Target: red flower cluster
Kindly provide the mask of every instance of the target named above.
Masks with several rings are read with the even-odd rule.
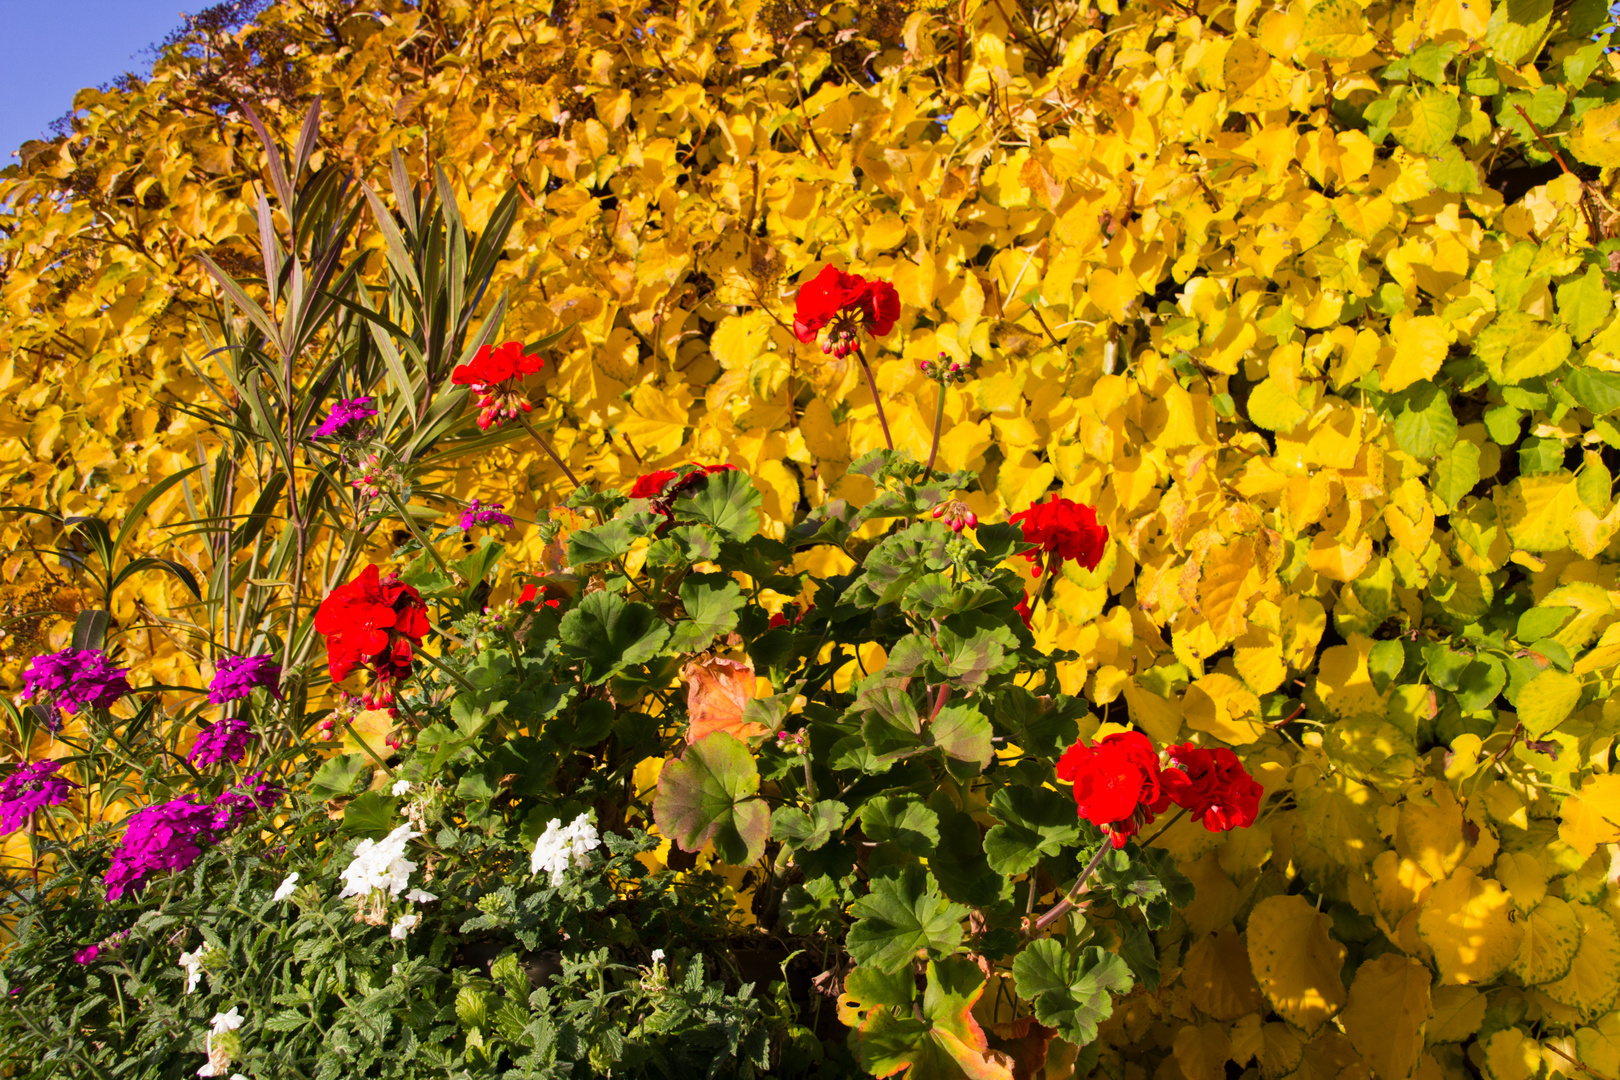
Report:
[[[545,607],[556,608],[561,604],[560,598],[552,599],[545,599],[546,586],[540,586],[530,583],[523,590],[518,600],[519,606],[540,599]]]
[[[1111,734],[1090,747],[1080,742],[1066,750],[1056,768],[1058,778],[1072,783],[1079,815],[1108,832],[1115,848],[1123,847],[1130,837],[1173,804],[1201,818],[1207,829],[1218,832],[1253,825],[1264,790],[1229,749],[1206,750],[1187,744],[1171,747],[1168,752],[1177,767],[1163,767],[1149,739],[1136,731]]]
[[[841,357],[858,350],[857,330],[863,328],[873,337],[882,337],[890,332],[900,312],[900,303],[897,291],[891,283],[850,274],[828,265],[813,279],[801,287],[797,295],[794,325],[795,333],[801,342],[812,342],[823,327],[834,324],[822,351]]]
[[[357,667],[369,667],[381,682],[394,683],[410,673],[414,650],[429,630],[426,606],[417,590],[392,575],[383,580],[374,564],[369,566],[351,581],[333,591],[323,601],[315,616],[315,629],[327,637],[329,671],[334,683],[343,680]]]
[[[737,467],[729,464],[707,465],[692,463],[688,472],[682,473],[675,470],[660,470],[637,477],[629,492],[630,498],[644,498],[653,501],[652,509],[667,519],[673,519],[672,502],[678,494],[693,487],[703,478],[717,473],[735,471]]]
[[[1127,839],[1170,805],[1170,796],[1162,783],[1158,756],[1147,737],[1135,731],[1110,734],[1091,747],[1078,742],[1065,752],[1055,768],[1058,778],[1074,784],[1073,792],[1080,816],[1108,831],[1116,848],[1125,846]]]
[[[1169,747],[1168,754],[1179,769],[1166,769],[1164,775],[1171,784],[1171,798],[1178,805],[1200,819],[1209,831],[1218,832],[1250,827],[1255,821],[1265,790],[1246,770],[1235,754],[1227,748],[1204,749],[1188,744]]]
[[[452,372],[452,383],[472,387],[479,410],[478,426],[485,430],[517,415],[519,411],[526,413],[532,411],[532,406],[517,384],[518,379],[537,373],[545,364],[539,355],[524,355],[522,343],[513,341],[494,347],[487,345],[480,348],[470,363],[459,365]]]
[[[1108,529],[1098,523],[1094,507],[1074,502],[1066,498],[1054,496],[1049,502],[1035,504],[1010,518],[1011,523],[1020,524],[1026,541],[1037,545],[1037,550],[1025,552],[1025,557],[1038,565],[1045,555],[1055,555],[1059,561],[1070,559],[1077,561],[1089,571],[1095,569],[1104,554],[1109,534]]]

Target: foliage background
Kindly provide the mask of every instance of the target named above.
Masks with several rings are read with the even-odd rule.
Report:
[[[1620,659],[1612,474],[1620,441],[1620,323],[1614,316],[1620,65],[1589,39],[1609,18],[1600,0],[1236,3],[867,5],[814,11],[788,2],[659,4],[288,0],[239,30],[201,18],[141,82],[81,94],[71,136],[28,146],[0,181],[0,479],[7,503],[117,519],[157,482],[221,449],[184,405],[205,401],[215,292],[196,255],[250,277],[259,227],[248,208],[264,159],[238,108],[249,103],[289,142],[316,94],[329,144],[316,153],[383,188],[391,148],[416,176],[444,167],[476,232],[514,179],[524,194],[494,286],[509,291],[506,337],[532,339],[577,323],[548,370],[545,410],[573,470],[604,486],[686,460],[735,462],[755,476],[776,534],[814,505],[871,491],[846,465],[882,440],[860,370],[795,343],[787,328],[795,282],[826,261],[894,280],[906,306],[875,368],[899,446],[924,457],[935,401],[916,364],[941,353],[973,364],[974,380],[947,392],[941,464],[983,477],[970,505],[992,522],[1054,490],[1096,506],[1118,541],[1095,574],[1068,570],[1036,624],[1041,641],[1085,657],[1064,667],[1063,687],[1163,741],[1196,732],[1236,747],[1272,796],[1263,826],[1222,838],[1178,828],[1163,839],[1198,886],[1198,901],[1161,941],[1165,984],[1124,1001],[1104,1034],[1110,1075],[1219,1080],[1231,1062],[1266,1076],[1620,1075],[1620,897],[1609,870],[1620,821],[1609,694]],[[11,514],[0,524],[6,609],[5,681],[95,603],[84,582],[32,552],[51,540],[42,523]],[[128,659],[164,683],[199,685],[206,651],[166,625],[189,600],[172,579],[152,573],[115,597],[114,624]],[[567,493],[553,464],[524,448],[452,463],[457,494],[502,497],[525,518]],[[206,566],[201,543],[148,527],[133,538],[139,551]],[[154,526],[201,497],[187,480],[152,504]],[[362,232],[367,274],[382,276],[382,237]],[[547,556],[534,530],[525,556],[539,569]],[[258,496],[244,468],[237,512]]]

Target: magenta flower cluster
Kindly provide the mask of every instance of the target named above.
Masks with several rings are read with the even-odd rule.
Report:
[[[351,399],[341,399],[335,404],[327,418],[318,426],[314,433],[315,438],[326,438],[341,434],[353,434],[352,429],[346,433],[344,429],[357,425],[378,415],[378,411],[372,404],[374,399],[370,395]]]
[[[56,704],[72,713],[91,707],[107,707],[130,691],[126,670],[114,667],[109,659],[99,650],[68,648],[59,652],[35,657],[23,674],[26,692],[38,702]]]
[[[108,901],[116,901],[129,892],[138,892],[158,874],[184,871],[196,862],[206,846],[211,846],[257,810],[268,810],[285,792],[254,774],[243,787],[224,793],[210,803],[199,802],[193,795],[163,803],[150,805],[131,815],[121,843],[104,878]]]
[[[60,804],[68,799],[71,789],[80,786],[57,774],[61,763],[52,759],[18,765],[0,784],[0,834],[11,833],[24,826],[33,813],[46,807]]]
[[[255,688],[263,687],[279,698],[279,683],[282,667],[270,654],[252,656],[231,656],[220,660],[210,686],[209,701],[214,704],[222,704],[249,696]]]
[[[232,717],[224,719],[202,731],[187,754],[187,758],[198,768],[204,768],[224,762],[235,763],[241,760],[245,754],[249,743],[260,739],[246,720]]]
[[[477,526],[510,526],[514,524],[513,518],[503,512],[504,503],[483,504],[475,497],[461,516],[459,523],[462,530],[469,530]]]

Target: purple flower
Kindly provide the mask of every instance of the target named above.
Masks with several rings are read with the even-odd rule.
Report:
[[[249,696],[255,687],[265,687],[276,697],[280,697],[278,684],[282,668],[269,654],[245,657],[233,656],[224,658],[218,663],[215,676],[211,682],[209,699],[212,704],[221,704]]]
[[[484,505],[475,497],[462,515],[459,523],[462,530],[469,530],[476,526],[510,526],[514,524],[513,519],[502,512],[504,505],[499,503]]]
[[[243,785],[218,796],[211,805],[214,811],[213,826],[217,832],[223,833],[235,828],[254,813],[267,811],[276,805],[285,794],[285,789],[262,780],[262,772],[255,772],[247,777]]]
[[[81,650],[69,648],[59,652],[35,657],[23,675],[27,694],[42,702],[52,702],[70,712],[77,712],[88,707],[107,707],[131,690],[125,669],[115,668],[100,650]]]
[[[227,718],[202,731],[187,754],[187,759],[200,768],[225,762],[236,763],[242,759],[250,742],[258,740],[259,736],[253,731],[246,720],[239,718]]]
[[[60,761],[44,760],[19,766],[0,782],[0,835],[13,832],[22,827],[33,813],[48,806],[57,805],[67,800],[71,789],[80,786],[55,774],[60,768]]]
[[[75,962],[82,965],[87,964],[95,960],[100,951],[100,946],[94,944],[86,947],[75,953],[74,958]]]
[[[361,423],[378,415],[378,410],[372,406],[373,398],[368,396],[351,399],[340,399],[334,406],[330,414],[314,432],[314,437],[321,438],[334,436],[350,425]]]
[[[108,901],[116,901],[128,892],[142,890],[153,875],[186,870],[201,856],[204,847],[218,840],[215,808],[195,801],[192,795],[165,803],[149,805],[130,816],[121,845],[113,854],[110,866],[104,878]]]

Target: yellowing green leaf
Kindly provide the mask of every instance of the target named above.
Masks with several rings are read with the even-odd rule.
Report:
[[[1340,1020],[1353,1046],[1381,1080],[1404,1080],[1415,1071],[1424,1043],[1424,1025],[1432,1014],[1430,973],[1422,962],[1391,952],[1359,966]]]
[[[1549,669],[1538,674],[1520,690],[1516,705],[1520,721],[1532,737],[1539,738],[1556,728],[1568,718],[1580,700],[1582,689],[1581,681],[1577,677],[1555,669]]]
[[[1620,166],[1620,101],[1586,110],[1565,143],[1576,158],[1589,165],[1605,168]]]
[[[1511,911],[1511,900],[1495,881],[1479,879],[1471,870],[1463,868],[1446,881],[1435,883],[1418,919],[1418,933],[1433,952],[1443,982],[1455,984],[1488,982],[1505,969],[1518,954],[1524,930]]]
[[[1606,1012],[1614,1003],[1620,987],[1620,932],[1608,914],[1601,909],[1583,904],[1573,904],[1581,929],[1579,946],[1567,973],[1560,980],[1542,985],[1541,989],[1555,1001],[1579,1010],[1584,1015],[1590,1017]]]
[[[1317,911],[1303,896],[1278,894],[1261,901],[1252,911],[1248,926],[1248,952],[1255,978],[1278,1013],[1291,1023],[1312,1034],[1345,1005],[1347,994],[1338,974],[1347,950],[1330,936],[1331,919]]]
[[[1521,919],[1525,927],[1521,946],[1512,966],[1514,973],[1527,984],[1534,985],[1556,981],[1568,974],[1582,939],[1581,923],[1576,911],[1562,899],[1548,896]]]

